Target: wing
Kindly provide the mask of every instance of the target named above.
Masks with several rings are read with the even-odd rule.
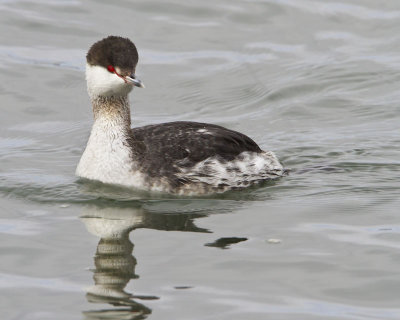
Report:
[[[258,153],[262,151],[256,143],[244,134],[215,125],[203,123],[191,122],[171,122],[167,123],[146,126],[132,129],[133,138],[137,143],[146,146],[142,149],[140,157],[142,165],[142,169],[152,176],[160,175],[167,177],[174,174],[178,170],[175,165],[190,167],[210,157],[217,157],[223,161],[228,161],[233,160],[236,156],[245,151],[250,151]]]

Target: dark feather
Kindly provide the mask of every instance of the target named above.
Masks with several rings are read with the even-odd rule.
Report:
[[[254,141],[245,135],[235,131],[227,129],[217,125],[202,123],[181,121],[183,122],[172,122],[154,125],[150,125],[132,129],[133,138],[134,144],[143,143],[147,148],[140,154],[136,155],[141,157],[142,169],[151,176],[164,176],[171,179],[177,171],[177,165],[184,167],[190,167],[201,161],[211,157],[216,157],[221,161],[231,161],[241,153],[245,151],[249,151],[258,153],[262,151]],[[203,128],[205,132],[201,132]]]

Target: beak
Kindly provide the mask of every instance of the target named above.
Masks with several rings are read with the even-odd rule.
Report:
[[[130,76],[126,76],[125,78],[128,82],[129,83],[130,83],[135,86],[142,88],[146,88],[145,87],[141,80],[137,79],[135,75],[136,74],[131,74]]]

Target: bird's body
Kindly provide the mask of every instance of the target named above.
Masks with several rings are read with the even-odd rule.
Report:
[[[138,60],[134,53],[136,49],[130,40],[118,37],[108,37],[98,42],[89,50],[87,72],[88,91],[91,98],[95,120],[88,143],[77,168],[76,175],[88,179],[140,189],[186,195],[215,193],[245,187],[255,183],[280,177],[284,174],[284,169],[272,152],[263,152],[254,141],[245,135],[216,125],[189,121],[173,122],[145,126],[131,129],[130,110],[127,96],[133,85],[142,86],[141,82],[133,75]],[[124,55],[118,44],[129,48],[135,61],[127,63],[127,57],[113,57],[112,51],[105,55],[96,51],[104,51],[104,47],[110,47]],[[115,64],[118,60],[122,61],[129,66]]]

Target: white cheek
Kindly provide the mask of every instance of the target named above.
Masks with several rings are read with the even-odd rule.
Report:
[[[131,85],[126,83],[123,79],[114,73],[109,72],[108,70],[103,67],[99,66],[92,66],[86,63],[86,76],[88,92],[90,97],[92,98],[100,96],[123,95],[127,95],[132,89]]]

